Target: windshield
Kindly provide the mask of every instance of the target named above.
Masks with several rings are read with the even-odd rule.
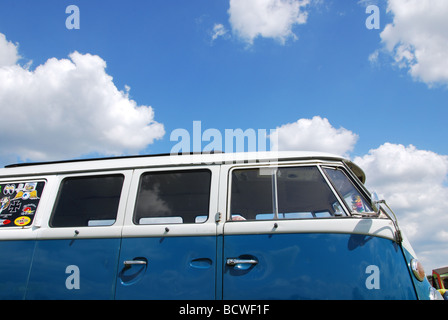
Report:
[[[365,198],[355,187],[350,179],[346,175],[342,170],[333,168],[323,168],[328,177],[331,181],[334,187],[347,204],[353,214],[373,213],[372,208],[369,203]]]

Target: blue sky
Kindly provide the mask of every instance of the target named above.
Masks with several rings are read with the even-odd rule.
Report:
[[[64,1],[5,1],[0,4],[0,30],[10,41],[19,43],[20,54],[26,59],[33,60],[32,69],[52,57],[65,58],[73,51],[98,55],[107,62],[107,73],[113,77],[115,85],[122,91],[125,84],[131,87],[130,96],[139,104],[153,106],[156,120],[163,123],[168,133],[177,128],[192,128],[192,120],[201,120],[204,128],[273,128],[303,118],[310,118],[316,115],[327,118],[334,127],[343,127],[357,133],[360,137],[353,154],[362,154],[386,141],[403,144],[447,154],[447,145],[444,141],[447,134],[445,101],[447,97],[446,87],[432,89],[408,76],[407,72],[389,63],[390,57],[383,57],[381,63],[373,66],[368,60],[369,55],[381,47],[380,30],[369,30],[364,26],[369,14],[365,14],[365,6],[352,0],[332,1],[310,4],[307,24],[292,26],[298,40],[288,39],[284,45],[271,38],[257,37],[251,47],[234,36],[229,39],[219,38],[212,42],[211,35],[214,24],[221,23],[229,30],[229,1],[192,1],[187,4],[180,1]],[[80,8],[80,30],[69,30],[64,26],[67,15],[64,8],[74,3]],[[172,144],[166,136],[147,148],[151,152],[169,152]],[[381,24],[382,28],[392,20],[386,12],[386,2],[379,2]]]
[[[1,129],[4,138],[0,159],[2,165],[12,162],[50,160],[119,154],[168,153],[176,142],[170,140],[170,133],[179,128],[192,132],[193,121],[201,121],[202,129],[277,129],[281,145],[293,149],[313,149],[334,152],[334,144],[341,147],[335,151],[356,160],[374,178],[370,180],[373,187],[380,187],[402,213],[403,221],[429,269],[445,263],[448,220],[440,217],[448,198],[446,183],[448,164],[447,87],[448,83],[447,26],[448,6],[437,0],[239,0],[202,0],[98,1],[76,0],[1,0],[0,5],[0,32],[5,38],[0,44],[0,87],[0,105],[9,123]],[[79,9],[80,29],[66,29],[66,7],[75,4]],[[374,5],[379,9],[380,29],[367,29],[367,5]],[[16,130],[24,125],[33,128],[33,139],[24,139]],[[423,215],[431,224],[416,223]],[[323,142],[323,135],[341,138]],[[428,194],[418,204],[410,201]],[[247,5],[245,11],[240,8],[241,2]],[[2,65],[2,42],[5,57]]]

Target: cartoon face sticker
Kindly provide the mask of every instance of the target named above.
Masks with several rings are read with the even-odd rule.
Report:
[[[3,189],[3,194],[7,196],[8,195],[12,195],[15,191],[15,185],[13,184],[11,185],[6,185]]]

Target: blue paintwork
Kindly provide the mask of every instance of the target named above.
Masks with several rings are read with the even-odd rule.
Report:
[[[429,294],[431,286],[429,282],[426,278],[421,282],[414,276],[410,265],[410,261],[414,258],[410,252],[403,248],[404,255],[406,259],[409,273],[413,276],[411,276],[417,294],[420,300],[429,300]]]
[[[428,281],[420,282],[413,277],[408,265],[412,256],[391,240],[371,236],[343,234],[255,234],[251,235],[230,235],[187,237],[165,237],[143,238],[20,241],[0,241],[0,270],[4,276],[0,281],[0,299],[202,299],[349,299],[407,299],[428,299],[429,285]],[[66,268],[70,265],[76,265],[80,271],[80,288],[68,290],[66,286]],[[369,265],[377,265],[380,272],[380,289],[369,289],[365,286],[369,274],[365,271]],[[225,266],[226,258],[258,259],[257,265]],[[124,260],[146,260],[148,264],[124,268]]]
[[[24,240],[22,241],[0,241],[0,251],[1,255],[0,264],[0,272],[1,276],[0,281],[0,299],[4,300],[5,299],[13,300],[24,299],[25,297],[26,290],[31,263],[35,245],[35,241],[31,240]]]
[[[394,242],[387,239],[362,235],[338,234],[260,234],[256,235],[230,235],[224,236],[224,257],[232,257],[255,258],[259,263],[246,270],[239,270],[231,266],[226,266],[224,270],[223,283],[223,299],[237,300],[242,299],[354,299],[416,299],[415,291],[400,247]],[[380,289],[367,289],[366,281],[370,274],[366,272],[368,265],[376,265],[380,273]]]
[[[204,300],[215,299],[216,244],[216,236],[199,236],[197,237],[166,237],[144,238],[123,238],[119,267],[121,276],[117,278],[116,299],[197,299]],[[137,259],[147,258],[147,267],[142,272],[142,266],[133,266],[123,273],[124,261]]]
[[[41,240],[37,242],[29,280],[28,289],[26,295],[26,299],[114,299],[115,283],[120,243],[121,239],[88,239],[66,240]],[[66,273],[66,268],[71,265],[76,265],[80,271],[80,289],[67,289],[66,284],[66,279],[71,275]]]

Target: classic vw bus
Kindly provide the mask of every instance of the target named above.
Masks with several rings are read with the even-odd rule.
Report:
[[[10,165],[0,170],[0,298],[5,299],[212,299],[428,299],[438,297],[428,282],[411,246],[384,202],[375,200],[364,186],[364,172],[352,162],[337,156],[319,153],[298,152],[276,153],[261,153],[157,155]]]

